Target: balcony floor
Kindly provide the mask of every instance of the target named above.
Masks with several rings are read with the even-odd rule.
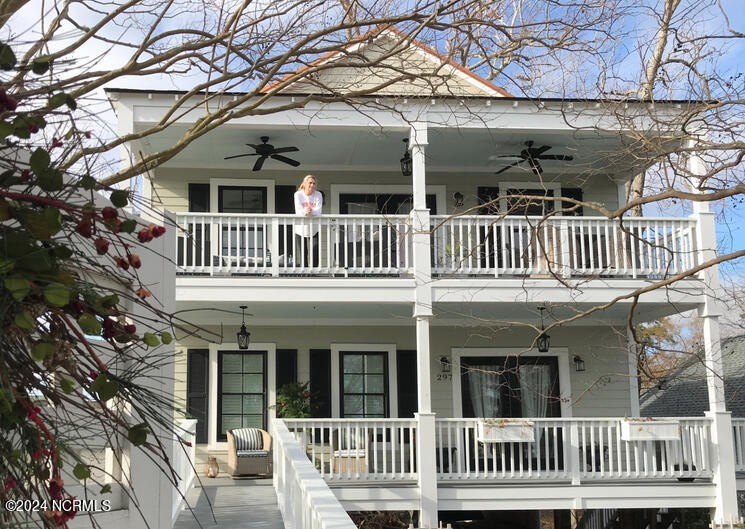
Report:
[[[186,508],[180,513],[174,525],[174,529],[198,529],[202,528],[243,529],[285,529],[283,523],[271,479],[248,479],[234,480],[226,476],[210,479],[202,477],[202,486],[198,485],[186,495],[193,512]]]

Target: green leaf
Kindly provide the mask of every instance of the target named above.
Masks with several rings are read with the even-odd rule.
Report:
[[[60,92],[51,96],[48,101],[48,106],[52,109],[58,108],[65,104],[67,96],[64,92]]]
[[[114,397],[118,393],[119,385],[115,380],[111,380],[106,373],[99,374],[91,385],[90,391],[96,393],[102,401],[106,401]]]
[[[13,134],[16,128],[10,123],[5,121],[0,121],[0,141],[5,140],[9,136]]]
[[[100,494],[108,494],[112,492],[112,489],[110,484],[107,484],[100,488]]]
[[[62,307],[68,304],[70,299],[70,290],[65,285],[58,283],[50,283],[44,288],[43,292],[44,298],[47,302],[49,304],[56,307]]]
[[[8,220],[12,217],[12,212],[10,204],[6,201],[0,197],[0,222]]]
[[[88,174],[82,176],[79,182],[82,188],[89,191],[95,189],[97,185],[97,181],[93,177]]]
[[[133,219],[127,219],[123,221],[122,222],[120,226],[120,231],[126,233],[133,233],[137,227],[137,222]]]
[[[129,428],[127,436],[129,441],[135,446],[140,446],[146,443],[147,437],[148,428],[146,423],[141,423],[136,425]]]
[[[73,97],[69,95],[66,95],[65,102],[69,109],[73,111],[77,109],[77,103]]]
[[[126,190],[115,190],[110,194],[110,199],[113,205],[118,208],[124,208],[128,203],[129,192]]]
[[[170,344],[173,340],[173,339],[171,334],[167,332],[162,332],[160,336],[160,338],[163,344]]]
[[[52,250],[53,255],[58,258],[62,260],[66,260],[70,258],[73,254],[72,250],[66,246],[62,245],[56,245]]]
[[[48,71],[51,65],[52,61],[49,56],[40,56],[32,61],[32,72],[37,75],[42,75]]]
[[[40,362],[54,354],[55,348],[53,344],[46,342],[39,342],[33,346],[31,351],[31,355],[33,359]]]
[[[57,191],[63,189],[63,176],[61,171],[50,167],[45,170],[41,173],[37,173],[37,179],[39,186],[45,191]]]
[[[54,235],[60,231],[62,227],[62,222],[61,215],[58,209],[51,207],[47,207],[39,213],[34,212],[30,213],[26,216],[26,227],[38,240],[49,240]]]
[[[93,315],[88,313],[83,313],[77,320],[77,322],[83,332],[87,335],[100,335],[102,328],[100,321]]]
[[[30,166],[33,171],[37,174],[39,174],[46,170],[49,166],[51,161],[50,157],[48,153],[45,149],[39,147],[35,149],[30,158]]]
[[[142,339],[144,343],[150,347],[156,347],[160,344],[160,340],[159,339],[155,334],[147,332],[145,332]]]
[[[36,321],[31,315],[28,311],[22,311],[15,316],[14,321],[16,326],[23,330],[29,331],[35,328],[36,324]]]
[[[60,380],[60,386],[64,393],[69,394],[73,392],[75,388],[75,383],[73,380],[63,377]]]
[[[112,308],[119,304],[120,299],[117,294],[111,294],[106,296],[101,297],[99,301],[102,307],[107,309]]]
[[[8,273],[14,269],[15,265],[15,261],[6,258],[0,257],[0,275],[4,275]]]
[[[7,278],[4,282],[5,287],[16,301],[21,301],[27,296],[31,289],[31,282],[22,278]]]
[[[0,67],[4,70],[10,70],[16,65],[17,61],[16,57],[13,51],[10,46],[5,43],[0,43]]]
[[[88,479],[91,475],[91,471],[89,466],[83,463],[77,463],[73,470],[73,474],[77,479],[82,480]]]

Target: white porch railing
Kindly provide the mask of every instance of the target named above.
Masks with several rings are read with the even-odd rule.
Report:
[[[738,472],[745,472],[745,419],[734,418],[732,419],[734,439],[735,463],[735,470]]]
[[[184,419],[177,423],[173,441],[173,451],[172,466],[177,478],[177,485],[174,489],[173,494],[173,504],[172,517],[174,522],[185,503],[185,497],[188,491],[192,487],[195,477],[194,464],[196,460],[196,431],[197,419]]]
[[[279,506],[286,529],[355,529],[355,525],[343,507],[325,482],[318,474],[295,436],[290,433],[282,419],[273,421],[274,456],[274,473],[273,478]]]
[[[580,481],[671,479],[712,478],[712,463],[710,457],[710,435],[711,421],[706,418],[676,419],[680,426],[680,439],[668,441],[626,441],[621,438],[621,419],[560,419],[527,419],[533,422],[534,442],[480,442],[477,437],[478,419],[438,419],[436,445],[439,480],[504,479],[537,480],[550,479]]]
[[[180,272],[211,275],[232,274],[287,275],[298,274],[335,275],[340,274],[387,275],[411,272],[410,217],[403,215],[327,215],[320,217],[304,217],[291,215],[195,213],[178,213],[176,217],[179,230],[176,259]]]
[[[631,277],[660,277],[676,274],[689,269],[696,264],[695,237],[696,221],[692,219],[638,218],[623,218],[621,223],[600,217],[556,217],[432,216],[434,273],[452,275],[555,275],[559,277],[588,276]]]
[[[304,447],[308,456],[322,476],[329,481],[376,480],[385,480],[396,481],[417,479],[415,442],[417,427],[417,421],[413,419],[285,419],[285,424]]]
[[[433,274],[442,275],[529,276],[658,278],[688,270],[696,264],[695,219],[624,218],[622,223],[598,217],[502,217],[484,216],[431,217]],[[178,213],[176,217],[179,229],[176,260],[181,273],[219,275],[236,274],[279,275],[393,275],[413,273],[410,217],[403,215],[327,215],[309,218],[292,215],[195,213]],[[304,233],[315,237],[300,238],[296,233]]]

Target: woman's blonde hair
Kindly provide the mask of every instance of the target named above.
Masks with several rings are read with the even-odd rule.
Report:
[[[298,186],[297,190],[301,190],[306,191],[307,182],[311,179],[315,180],[317,185],[317,180],[316,176],[312,174],[307,174],[309,175],[306,175]]]

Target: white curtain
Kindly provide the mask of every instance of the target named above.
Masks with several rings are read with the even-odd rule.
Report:
[[[491,365],[473,365],[468,367],[468,379],[469,391],[475,417],[498,417],[500,413],[500,377],[495,371],[495,366]]]
[[[549,365],[521,365],[519,370],[521,405],[522,416],[528,418],[539,418],[547,416],[550,394],[550,390],[552,385],[551,374],[551,370]]]

